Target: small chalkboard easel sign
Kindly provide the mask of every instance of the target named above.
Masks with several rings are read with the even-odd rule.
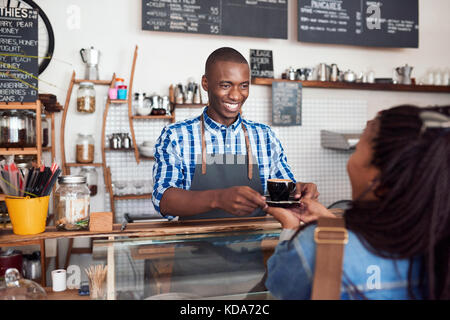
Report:
[[[273,63],[273,58],[271,50],[264,50],[250,49],[250,55],[251,75],[252,77],[267,78],[274,78]]]
[[[293,126],[302,124],[302,84],[298,82],[274,81],[272,84],[272,124],[280,126]]]

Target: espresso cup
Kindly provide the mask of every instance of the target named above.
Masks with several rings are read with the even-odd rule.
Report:
[[[295,190],[295,184],[292,180],[286,179],[268,179],[267,182],[267,188],[270,195],[271,200],[274,201],[285,201],[289,200],[289,195],[290,197],[291,192]]]

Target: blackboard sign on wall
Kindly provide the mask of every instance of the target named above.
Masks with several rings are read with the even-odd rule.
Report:
[[[287,0],[183,0],[142,0],[142,26],[143,30],[221,35],[287,39]]]
[[[250,49],[250,57],[251,75],[252,77],[269,78],[274,78],[273,61],[273,56],[271,50],[264,50]]]
[[[38,35],[38,12],[32,9],[9,7],[0,7],[0,103],[9,102],[35,102],[38,97]]]
[[[273,81],[272,86],[272,125],[287,126],[302,125],[302,84],[297,82],[277,81]]]
[[[384,47],[399,47],[418,48],[418,0],[379,0],[375,1],[363,0],[298,0],[298,40],[306,42]]]

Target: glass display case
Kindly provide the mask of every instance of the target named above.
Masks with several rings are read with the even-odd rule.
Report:
[[[145,300],[198,299],[243,300],[247,299],[258,300],[272,299],[264,285],[264,277],[267,260],[273,252],[277,244],[281,228],[277,227],[262,229],[216,232],[209,232],[201,228],[196,232],[188,234],[164,235],[134,238],[118,237],[107,240],[95,240],[93,244],[93,256],[105,262],[108,270],[106,285],[107,289],[107,299],[114,300]]]

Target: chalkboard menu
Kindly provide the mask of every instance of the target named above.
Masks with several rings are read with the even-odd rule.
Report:
[[[310,42],[383,47],[399,47],[418,48],[418,0],[379,0],[375,1],[361,0],[298,0],[298,41]]]
[[[262,50],[250,49],[250,56],[251,76],[253,77],[270,78],[274,77],[272,50]]]
[[[38,35],[38,12],[32,9],[9,7],[0,7],[0,103],[7,102],[35,102],[38,97]]]
[[[302,84],[297,82],[291,82],[273,81],[272,86],[272,125],[287,126],[302,125]]]
[[[221,35],[287,39],[287,0],[183,0],[142,0],[142,26],[143,30]]]

